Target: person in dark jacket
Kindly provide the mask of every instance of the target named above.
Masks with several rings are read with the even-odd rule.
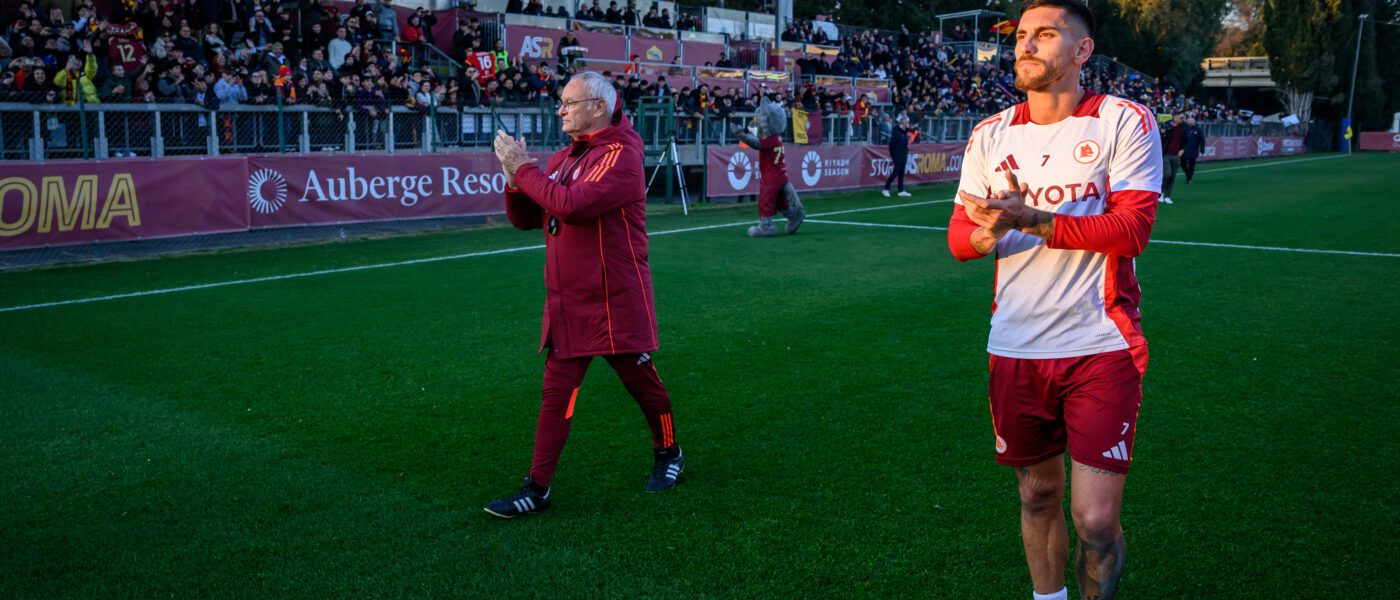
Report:
[[[891,157],[891,172],[884,186],[882,195],[889,198],[892,184],[897,178],[898,182],[898,197],[908,197],[912,195],[905,190],[905,173],[908,155],[909,135],[910,131],[908,117],[904,115],[899,115],[890,131],[889,144],[889,150]]]
[[[1207,142],[1202,130],[1197,124],[1194,117],[1188,116],[1186,120],[1186,127],[1184,133],[1184,141],[1181,159],[1181,168],[1185,175],[1187,185],[1191,183],[1193,179],[1196,165],[1199,155],[1203,152]]]
[[[1174,186],[1175,176],[1181,165],[1181,159],[1184,154],[1185,128],[1182,122],[1182,114],[1175,114],[1171,123],[1162,133],[1162,149],[1164,160],[1164,169],[1162,185],[1162,194],[1159,198],[1159,203],[1170,204],[1174,203],[1171,197]]]
[[[660,491],[674,487],[685,462],[673,431],[671,403],[650,355],[658,349],[655,303],[647,258],[646,205],[642,139],[623,114],[619,96],[608,80],[593,72],[575,74],[561,93],[557,113],[573,144],[556,152],[542,169],[527,153],[525,143],[499,131],[494,145],[506,176],[505,206],[509,221],[520,230],[544,229],[545,245],[545,304],[540,349],[546,353],[542,403],[538,417],[532,466],[521,491],[487,504],[486,512],[506,519],[547,509],[551,503],[550,482],[568,434],[579,389],[593,356],[604,356],[641,409],[652,432],[654,463],[646,491]]]

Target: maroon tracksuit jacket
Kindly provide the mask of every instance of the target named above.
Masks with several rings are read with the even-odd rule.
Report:
[[[545,228],[546,252],[545,274],[546,296],[540,349],[550,348],[554,357],[564,359],[587,356],[651,352],[659,348],[645,229],[646,203],[642,140],[625,117],[620,122],[555,153],[543,169],[528,163],[516,172],[516,188],[506,189],[506,212],[513,226],[523,230]]]

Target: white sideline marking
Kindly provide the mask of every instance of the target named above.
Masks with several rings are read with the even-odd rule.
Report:
[[[942,231],[948,231],[946,227],[925,226],[919,225],[895,224],[871,223],[814,219],[808,218],[804,222],[840,225],[890,228]]]
[[[1219,243],[1164,240],[1151,239],[1148,245],[1161,244],[1238,249],[1303,253],[1400,258],[1400,253],[1365,252],[1337,250],[1260,246]],[[940,227],[916,225],[857,222],[811,219],[807,219],[807,222],[826,224],[902,229],[938,231],[947,231],[946,227]]]
[[[1148,244],[1164,244],[1196,246],[1256,250],[1288,252],[1361,256],[1386,257],[1399,258],[1400,253],[1366,252],[1320,249],[1298,248],[1228,244],[1224,243],[1196,242],[1165,240],[1150,240]]]
[[[121,299],[174,293],[256,283],[420,264],[543,249],[543,244],[520,247],[375,264],[209,283],[93,297],[6,307],[0,307],[0,313]],[[949,199],[913,202],[850,209],[809,215],[810,222],[846,225],[946,231],[946,228],[925,226],[880,224],[836,221],[822,221],[810,218],[953,202]],[[1311,253],[1391,257],[1400,257],[1400,254],[1286,248],[1153,240],[1156,243]],[[1316,160],[1324,160],[1343,157],[1348,155],[1335,155],[1217,169],[1201,170],[1199,174],[1264,167]],[[649,236],[656,236],[741,226],[750,221],[737,222],[668,230],[650,233]]]
[[[1247,165],[1215,169],[1203,170],[1198,171],[1199,174],[1208,173],[1230,171],[1234,170],[1265,167],[1320,160],[1326,160],[1346,157],[1347,155],[1339,155],[1306,158],[1252,165]]]
[[[256,283],[285,280],[428,263],[543,249],[543,244],[494,250],[382,263],[261,277],[125,293],[0,308],[0,313],[121,299],[174,293]],[[814,216],[832,215],[951,202],[953,199],[945,199],[850,209],[819,214]],[[740,226],[750,222],[744,221],[650,232],[649,237]]]

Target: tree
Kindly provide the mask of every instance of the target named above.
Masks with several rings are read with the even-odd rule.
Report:
[[[1164,78],[1167,83],[1180,90],[1187,90],[1202,79],[1201,62],[1212,50],[1222,26],[1222,19],[1230,7],[1230,0],[1111,0],[1090,4],[1097,26],[1096,53],[1111,57],[1151,75]]]
[[[1213,52],[1213,56],[1230,57],[1249,57],[1268,56],[1263,43],[1265,24],[1262,15],[1265,0],[1232,0],[1230,10],[1225,19]]]
[[[1318,110],[1322,118],[1337,119],[1345,116],[1352,73],[1355,65],[1356,78],[1354,110],[1357,123],[1366,128],[1389,126],[1391,113],[1400,107],[1395,92],[1400,90],[1400,71],[1392,60],[1379,61],[1378,56],[1391,57],[1400,47],[1395,39],[1397,28],[1376,22],[1394,21],[1400,13],[1396,0],[1269,0],[1264,6],[1265,44],[1270,60],[1272,76],[1288,109],[1305,122]],[[1359,14],[1369,14],[1363,35],[1359,26]],[[1358,35],[1362,35],[1359,61],[1355,61]]]

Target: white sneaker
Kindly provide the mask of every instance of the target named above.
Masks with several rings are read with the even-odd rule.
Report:
[[[1174,203],[1170,197],[1165,197],[1165,196],[1160,198],[1161,202],[1169,205]]]
[[[912,194],[906,191],[902,191],[897,194],[900,197],[910,197],[913,195]]]
[[[884,189],[883,191],[882,189],[882,195],[885,197],[890,197],[890,192],[888,189]]]

